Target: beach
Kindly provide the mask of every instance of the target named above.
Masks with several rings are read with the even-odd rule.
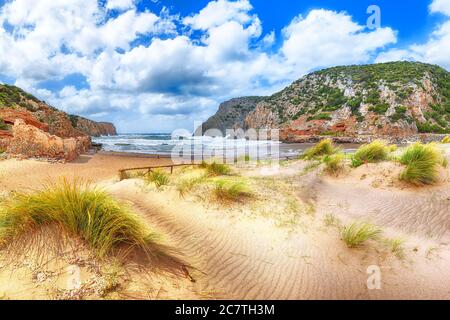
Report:
[[[177,167],[165,186],[158,188],[136,176],[120,181],[117,170],[125,168],[171,164],[171,160],[126,154],[102,153],[83,155],[75,161],[66,164],[12,159],[0,161],[1,189],[5,196],[11,191],[23,191],[40,187],[47,181],[56,182],[60,177],[87,179],[105,190],[114,198],[126,203],[154,231],[161,235],[161,241],[181,263],[169,264],[159,261],[141,265],[137,260],[122,262],[116,285],[103,292],[97,279],[109,279],[105,267],[112,265],[91,257],[89,248],[78,238],[72,236],[62,241],[54,230],[38,231],[17,242],[27,246],[27,254],[8,264],[6,255],[19,251],[14,245],[2,255],[0,294],[6,298],[33,299],[51,298],[89,299],[108,298],[127,299],[389,299],[448,299],[450,266],[450,172],[448,167],[440,169],[440,180],[436,185],[419,187],[407,185],[397,178],[402,168],[398,163],[386,162],[365,164],[355,169],[347,169],[338,177],[326,175],[320,167],[310,169],[311,162],[303,160],[284,161],[278,166],[252,162],[231,166],[232,174],[223,178],[211,178],[182,196],[179,190],[180,182],[201,173],[201,167]],[[341,227],[359,220],[369,221],[383,230],[383,237],[353,249],[342,242]],[[245,181],[252,193],[237,202],[222,202],[208,195],[215,181]],[[369,284],[372,267],[381,272],[380,284],[372,288]],[[73,286],[70,281],[74,271],[81,276],[81,284]],[[401,246],[393,248],[391,241],[401,239]]]

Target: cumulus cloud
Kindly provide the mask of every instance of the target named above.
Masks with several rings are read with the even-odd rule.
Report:
[[[403,49],[396,48],[386,52],[382,52],[376,59],[377,62],[382,62],[400,60],[406,60],[426,62],[440,65],[450,70],[450,19],[448,19],[436,27],[434,31],[430,35],[428,39],[425,43],[415,44]],[[430,5],[429,9],[431,13],[440,13],[450,17],[450,0],[434,0]]]
[[[313,10],[305,17],[299,16],[292,21],[283,31],[285,40],[281,50],[288,62],[296,66],[297,70],[304,73],[314,67],[322,67],[340,64],[360,63],[368,62],[376,50],[396,41],[396,36],[394,32],[391,28],[379,28],[373,31],[365,32],[365,27],[352,21],[351,17],[345,13],[341,13],[324,10]]]

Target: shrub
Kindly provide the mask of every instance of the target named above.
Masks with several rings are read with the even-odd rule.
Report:
[[[400,179],[415,185],[434,184],[438,179],[438,169],[439,165],[446,166],[446,160],[441,152],[437,149],[436,145],[432,143],[428,144],[415,143],[407,148],[401,155],[399,159],[400,163],[407,166],[400,174]]]
[[[376,162],[386,160],[388,156],[389,152],[389,148],[387,146],[386,142],[379,140],[375,140],[369,144],[365,144],[359,147],[355,153],[352,158],[352,166],[357,167],[364,163]]]
[[[153,182],[158,189],[164,186],[169,184],[170,180],[168,176],[164,171],[160,170],[154,170],[145,176],[145,180],[148,184]]]
[[[345,227],[344,227],[341,233],[342,240],[347,244],[347,246],[351,248],[359,246],[368,240],[378,238],[381,233],[381,229],[369,223],[365,222],[355,222]]]
[[[324,139],[322,140],[312,147],[306,150],[302,156],[302,158],[308,159],[312,159],[319,156],[329,155],[334,154],[337,150],[334,145],[331,139]]]
[[[116,201],[105,192],[79,180],[69,181],[63,178],[59,183],[45,185],[42,190],[31,193],[15,193],[3,206],[0,211],[0,244],[5,245],[16,237],[32,229],[45,225],[52,224],[59,225],[70,234],[79,236],[86,241],[99,257],[104,257],[120,245],[125,245],[142,249],[148,253],[153,235],[139,218],[120,203]]]
[[[442,139],[441,143],[448,144],[446,143],[450,143],[450,136],[446,136]]]
[[[228,165],[214,162],[211,162],[213,163],[207,165],[206,169],[209,176],[213,176],[228,175],[231,173],[231,170],[229,166]]]
[[[338,154],[329,155],[325,156],[323,160],[325,164],[325,168],[324,170],[331,175],[336,176],[337,176],[343,171],[345,167],[345,162],[344,164],[345,159],[345,155],[341,153],[336,153]]]
[[[213,194],[216,200],[223,202],[235,202],[247,197],[251,196],[251,192],[249,190],[248,185],[241,181],[230,181],[222,179],[214,181]]]

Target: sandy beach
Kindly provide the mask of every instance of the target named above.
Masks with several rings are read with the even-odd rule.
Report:
[[[32,160],[0,160],[0,185],[2,193],[40,187],[45,181],[55,181],[60,177],[89,179],[106,190],[115,198],[127,203],[150,227],[161,235],[161,242],[172,249],[173,254],[186,264],[170,267],[163,263],[143,264],[133,261],[121,266],[116,286],[105,294],[97,288],[102,285],[95,279],[107,279],[111,265],[100,262],[91,256],[85,244],[75,237],[60,237],[55,230],[34,232],[2,252],[0,275],[0,295],[6,298],[32,299],[53,298],[187,299],[191,298],[240,299],[449,299],[450,249],[450,173],[448,168],[442,169],[440,183],[429,187],[412,187],[398,181],[399,165],[391,162],[364,165],[356,169],[350,169],[339,177],[326,176],[320,169],[306,170],[309,162],[301,160],[285,161],[277,168],[264,164],[245,164],[232,167],[234,179],[245,179],[254,192],[254,197],[236,204],[219,204],[206,196],[207,190],[200,186],[186,196],[180,196],[175,187],[178,179],[196,172],[197,168],[176,168],[169,184],[161,189],[150,186],[135,178],[119,181],[118,169],[130,167],[167,164],[171,160],[123,155],[99,153],[94,155],[83,155],[76,161],[64,164],[53,164]],[[358,248],[348,248],[341,239],[339,227],[356,220],[370,221],[383,229],[383,241],[370,242]],[[381,272],[381,286],[377,289],[368,289],[369,269],[375,265]],[[395,251],[387,244],[389,239],[402,239],[401,251]],[[74,287],[70,284],[74,274],[81,275],[81,284]],[[26,254],[18,254],[20,246],[27,246]],[[19,257],[12,262],[11,255]]]

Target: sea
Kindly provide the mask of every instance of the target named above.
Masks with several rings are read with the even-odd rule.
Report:
[[[103,151],[111,152],[128,153],[168,156],[175,154],[194,155],[203,155],[207,157],[239,157],[247,155],[260,159],[291,157],[299,156],[306,149],[314,145],[309,143],[283,143],[278,141],[262,140],[231,139],[227,137],[193,136],[175,136],[165,133],[146,133],[144,134],[121,134],[114,136],[108,136],[94,137],[92,142],[101,144]],[[345,144],[341,146],[345,152],[352,152],[359,146],[354,144]]]

